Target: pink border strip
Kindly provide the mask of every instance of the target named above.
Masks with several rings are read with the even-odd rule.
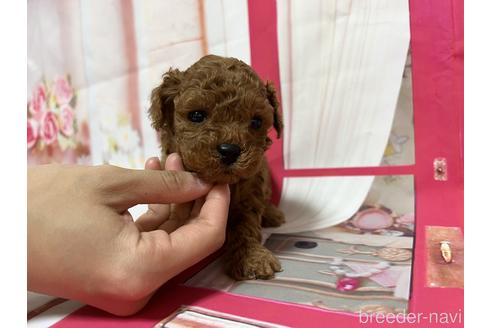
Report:
[[[137,129],[140,139],[142,140],[142,131],[139,107],[140,108],[139,100],[138,75],[138,66],[137,51],[135,30],[134,13],[133,3],[129,1],[121,1],[122,24],[125,43],[125,56],[128,62],[127,71],[128,76],[127,87],[128,92],[127,97],[127,107],[131,116],[131,120],[132,128]]]
[[[275,86],[280,103],[282,104],[282,98],[280,84],[279,61],[277,35],[277,23],[276,4],[275,0],[266,0],[262,1],[254,0],[248,0],[249,25],[251,56],[251,65],[262,79],[272,81]],[[279,203],[285,171],[283,157],[283,139],[277,139],[273,130],[269,135],[273,142],[271,148],[267,153],[272,179],[272,200],[275,204]]]

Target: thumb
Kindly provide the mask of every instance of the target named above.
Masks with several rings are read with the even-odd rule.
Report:
[[[215,185],[207,196],[198,216],[189,223],[182,226],[170,234],[170,238],[173,250],[172,249],[173,258],[176,262],[179,271],[180,271],[192,265],[215,251],[222,246],[225,240],[225,236],[228,214],[230,199],[230,194],[229,185]]]
[[[212,186],[202,181],[195,175],[189,172],[168,171],[156,170],[134,170],[121,168],[113,166],[101,166],[96,168],[103,172],[96,173],[100,178],[102,191],[108,201],[112,205],[117,206],[124,210],[138,204],[157,204],[180,203],[191,201],[206,195]]]
[[[144,254],[154,254],[154,256],[146,256],[144,260],[145,264],[143,267],[158,268],[164,271],[164,273],[160,272],[153,278],[155,284],[159,286],[168,279],[201,260],[215,251],[224,243],[225,237],[230,197],[230,191],[228,185],[216,185],[211,190],[206,197],[198,217],[169,234],[164,234],[161,230],[157,230],[141,233],[150,242],[141,244],[147,246],[152,245],[152,251],[143,250]]]

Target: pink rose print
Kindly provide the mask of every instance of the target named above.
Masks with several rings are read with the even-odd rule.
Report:
[[[68,105],[62,105],[60,109],[60,129],[63,134],[68,137],[74,134],[74,112],[72,108]]]
[[[29,105],[29,110],[33,117],[38,118],[39,118],[46,109],[47,92],[43,84],[39,84],[33,91],[32,97],[31,101]]]
[[[56,116],[53,112],[49,111],[48,111],[46,112],[45,112],[41,120],[40,135],[43,140],[47,145],[51,144],[57,140],[58,130],[59,130]]]
[[[54,80],[53,87],[53,93],[55,97],[58,104],[61,105],[68,104],[72,98],[73,96],[73,91],[69,83],[65,77],[59,77]]]
[[[33,148],[36,143],[38,139],[39,133],[39,126],[38,124],[35,120],[29,119],[27,121],[27,145],[28,149],[29,149]]]

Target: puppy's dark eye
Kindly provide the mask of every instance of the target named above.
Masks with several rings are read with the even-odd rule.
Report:
[[[191,122],[198,123],[202,122],[206,119],[207,115],[208,114],[204,111],[192,111],[188,113],[188,118]]]
[[[250,126],[254,129],[260,129],[262,125],[262,119],[260,117],[256,116],[251,119],[251,121]]]

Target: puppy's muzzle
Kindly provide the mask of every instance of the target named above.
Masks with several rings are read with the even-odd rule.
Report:
[[[226,164],[227,165],[232,165],[237,159],[241,153],[241,149],[238,145],[232,144],[221,144],[217,146],[217,151],[219,152],[221,159],[222,163]]]

